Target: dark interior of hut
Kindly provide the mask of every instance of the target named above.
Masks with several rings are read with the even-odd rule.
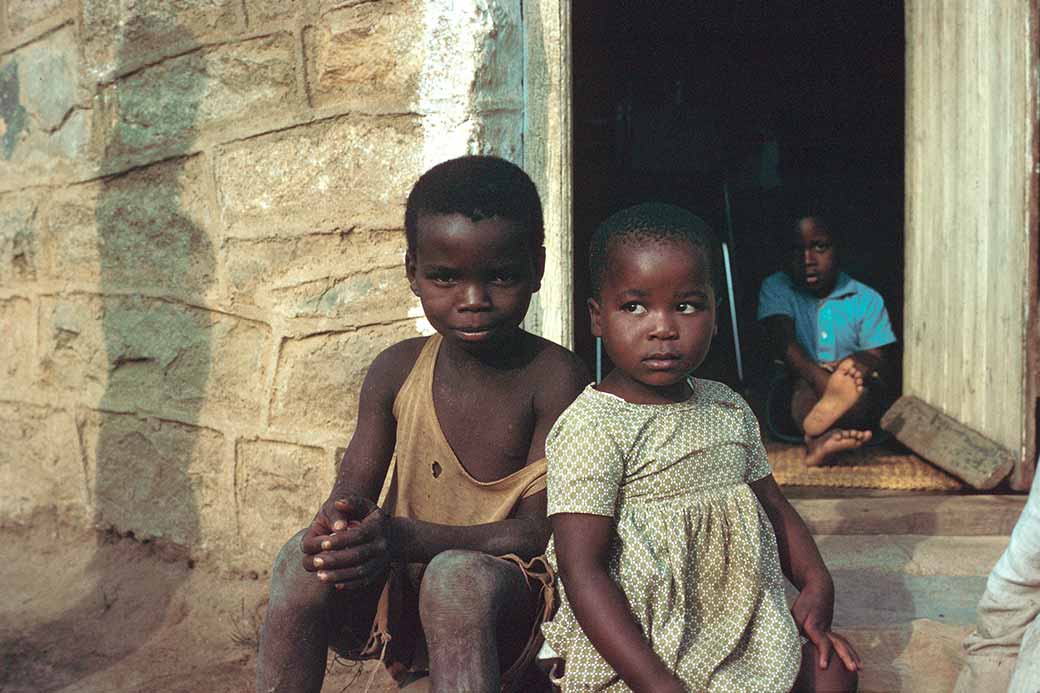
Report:
[[[652,4],[608,0],[576,0],[572,6],[575,328],[576,349],[594,369],[596,349],[588,327],[586,248],[594,227],[615,210],[643,201],[658,200],[685,206],[707,220],[731,249],[744,382],[739,381],[728,304],[719,312],[719,334],[699,374],[744,390],[764,377],[769,361],[754,316],[758,287],[765,276],[779,269],[777,235],[791,206],[823,210],[846,238],[840,261],[844,269],[883,294],[898,338],[902,337],[903,269],[904,30],[902,2],[866,3],[847,0],[664,0]]]

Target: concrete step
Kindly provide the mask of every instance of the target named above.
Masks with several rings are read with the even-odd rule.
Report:
[[[889,535],[908,534],[942,536],[1009,535],[1026,501],[1025,495],[947,495],[906,494],[889,496],[870,495],[836,498],[793,498],[791,502],[814,534],[867,535]]]
[[[906,534],[856,535],[817,535],[816,541],[834,578],[836,591],[835,629],[848,636],[865,661],[861,679],[861,691],[949,692],[960,668],[960,643],[974,625],[976,604],[983,591],[989,571],[1008,543],[1008,536],[939,536]]]
[[[961,642],[971,630],[971,626],[961,626],[936,622],[928,619],[919,619],[906,624],[894,626],[842,629],[864,660],[864,668],[860,675],[860,693],[949,693],[953,688],[960,666],[959,656]]]

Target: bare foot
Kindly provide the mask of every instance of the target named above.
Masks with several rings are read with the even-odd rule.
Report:
[[[864,391],[864,374],[852,359],[847,358],[841,362],[829,378],[826,388],[820,399],[807,414],[803,422],[803,429],[806,435],[814,437],[821,435],[834,425],[840,418],[854,406]]]
[[[805,461],[808,466],[819,466],[825,464],[832,455],[844,451],[860,447],[871,439],[872,431],[833,429],[818,437],[806,436],[806,454]]]

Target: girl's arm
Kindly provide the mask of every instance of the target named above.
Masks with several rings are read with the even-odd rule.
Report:
[[[785,575],[800,592],[791,610],[798,628],[815,644],[820,656],[819,666],[826,669],[832,647],[851,672],[858,669],[858,656],[845,639],[831,632],[834,600],[834,586],[831,576],[805,523],[783,495],[771,474],[749,484],[769,518],[776,536],[781,566]]]
[[[833,597],[833,582],[814,541],[805,523],[783,495],[771,474],[749,484],[770,520],[777,539],[781,566],[786,577],[801,591],[808,588],[827,589]],[[828,618],[827,627],[831,624]]]
[[[559,573],[575,616],[590,642],[633,691],[661,692],[684,691],[685,687],[654,652],[631,612],[627,598],[607,572],[609,550],[614,531],[612,518],[599,515],[571,513],[562,513],[551,516],[559,567]]]

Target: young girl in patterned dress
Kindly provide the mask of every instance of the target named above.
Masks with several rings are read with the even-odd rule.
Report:
[[[561,579],[559,610],[543,627],[546,643],[541,656],[554,661],[554,682],[565,691],[722,691],[855,690],[860,659],[845,638],[831,631],[833,582],[803,521],[782,495],[771,474],[753,414],[741,398],[723,384],[689,376],[705,359],[716,329],[717,247],[704,221],[680,208],[661,204],[645,204],[616,213],[595,231],[589,256],[594,295],[588,302],[593,327],[615,367],[600,383],[588,387],[560,417],[548,436],[548,512],[554,530],[547,557]],[[801,591],[790,611],[785,600],[782,573]]]

